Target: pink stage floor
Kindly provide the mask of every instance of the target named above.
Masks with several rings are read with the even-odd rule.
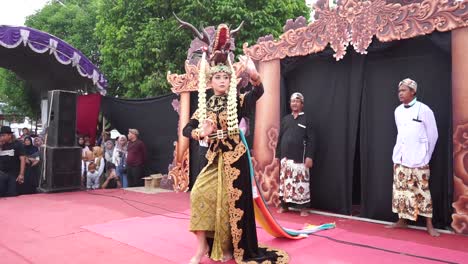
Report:
[[[187,263],[195,249],[195,237],[187,231],[189,215],[189,195],[185,193],[170,193],[146,194],[120,190],[101,190],[90,192],[77,192],[57,194],[42,194],[0,199],[0,264],[41,263],[178,263]],[[296,241],[273,238],[259,227],[258,231],[260,243],[284,249],[290,254],[291,263],[452,263],[468,263],[468,236],[442,234],[440,238],[434,238],[419,230],[389,230],[380,225],[359,221],[314,215],[304,218],[292,213],[277,215],[279,221],[285,226],[295,228],[301,227],[305,223],[318,224],[328,222],[336,222],[336,229],[319,232],[316,236]],[[215,263],[205,258],[202,263]]]

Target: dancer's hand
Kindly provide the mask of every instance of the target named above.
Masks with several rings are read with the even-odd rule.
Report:
[[[212,134],[215,129],[215,126],[213,121],[209,119],[205,119],[202,123],[202,127],[201,128],[202,130],[200,136],[201,137],[203,138]]]
[[[310,158],[306,158],[305,163],[305,167],[310,169],[311,168],[313,167],[313,160]]]
[[[259,74],[256,69],[255,65],[251,58],[248,56],[244,55],[239,57],[239,61],[245,65],[245,70],[249,75],[252,80],[258,80],[259,76]]]

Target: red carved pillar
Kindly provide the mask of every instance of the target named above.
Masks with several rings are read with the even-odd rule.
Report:
[[[278,193],[279,167],[275,160],[274,154],[279,132],[280,110],[280,59],[270,61],[259,62],[259,70],[265,91],[263,95],[256,105],[255,127],[253,149],[253,159],[255,174],[261,191],[268,204],[279,205]]]
[[[456,29],[452,31],[452,87],[453,135],[453,153],[454,185],[453,205],[454,209],[452,226],[456,232],[461,233],[468,234],[468,163],[466,158],[468,153],[468,61],[468,27]]]

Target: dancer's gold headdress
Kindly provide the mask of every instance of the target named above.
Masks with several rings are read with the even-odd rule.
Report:
[[[198,111],[199,121],[206,120],[206,74],[210,79],[215,74],[219,72],[224,72],[230,75],[230,84],[228,93],[227,108],[227,112],[228,116],[227,120],[228,126],[228,134],[233,135],[238,134],[237,97],[237,77],[231,61],[234,57],[232,52],[233,48],[232,39],[242,26],[243,22],[239,25],[239,27],[231,31],[226,24],[220,24],[217,28],[212,38],[204,28],[201,33],[191,24],[181,20],[176,16],[175,16],[182,27],[191,29],[197,38],[207,45],[198,50],[202,52],[202,58],[199,63],[198,90]],[[200,121],[200,126],[203,124]]]

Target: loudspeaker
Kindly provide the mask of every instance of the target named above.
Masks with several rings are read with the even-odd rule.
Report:
[[[48,91],[48,117],[47,140],[46,145],[53,147],[69,147],[76,146],[76,118],[77,96],[76,92],[58,90]]]
[[[54,147],[44,146],[46,147],[41,147],[42,163],[41,177],[39,187],[39,191],[44,192],[53,192],[66,191],[80,189],[81,185],[81,160],[82,148],[78,146],[76,147]]]

